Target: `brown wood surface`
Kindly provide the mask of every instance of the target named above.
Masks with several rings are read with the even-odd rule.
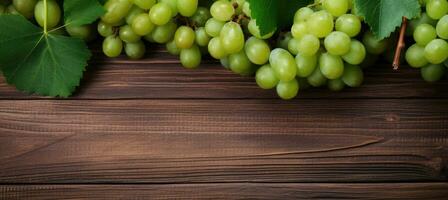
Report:
[[[401,71],[395,73],[385,64],[366,70],[366,80],[364,86],[334,93],[324,89],[314,89],[302,92],[297,100],[289,101],[278,100],[273,91],[259,90],[251,77],[240,77],[224,70],[214,62],[206,61],[199,70],[183,70],[175,58],[156,48],[149,58],[139,61],[131,61],[121,58],[108,60],[101,56],[95,56],[84,81],[75,96],[69,99],[52,99],[19,93],[0,77],[0,199],[80,199],[84,198],[133,199],[145,199],[149,196],[155,199],[387,199],[447,199],[448,179],[448,80],[429,85],[421,80],[418,70],[403,67]]]

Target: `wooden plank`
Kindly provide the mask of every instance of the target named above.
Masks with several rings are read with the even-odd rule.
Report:
[[[0,184],[17,183],[196,183],[221,182],[343,182],[434,181],[447,180],[448,108],[445,100],[371,100],[317,100],[313,99],[292,101],[270,100],[149,100],[60,101],[46,100],[23,101],[5,100],[0,102]]]
[[[413,184],[405,183],[356,184],[265,184],[257,183],[255,184],[180,184],[146,185],[6,185],[0,186],[0,199],[16,200],[17,199],[32,199],[36,200],[43,199],[47,200],[58,199],[161,199],[223,199],[227,200],[234,199],[280,199],[284,200],[291,199],[359,199],[382,200],[395,200],[399,199],[414,200],[446,200],[448,193],[448,183],[417,183]]]
[[[216,63],[208,60],[197,70],[188,70],[181,67],[177,59],[162,52],[155,52],[145,59],[136,61],[128,60],[122,57],[115,59],[106,59],[100,56],[94,58],[77,93],[73,97],[73,99],[136,99],[146,98],[155,99],[166,98],[237,99],[245,98],[256,99],[267,99],[278,98],[273,90],[267,91],[258,88],[253,77],[243,77],[234,74],[224,69]],[[390,66],[383,64],[367,70],[365,84],[360,88],[351,88],[339,93],[332,92],[325,88],[302,91],[299,98],[421,98],[448,98],[448,81],[443,81],[433,84],[426,83],[421,79],[419,70],[404,67],[398,72],[392,71]],[[0,99],[29,99],[42,98],[37,96],[30,96],[19,92],[13,87],[6,84],[4,78],[0,76]]]

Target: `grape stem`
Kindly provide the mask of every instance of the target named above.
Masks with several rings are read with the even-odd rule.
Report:
[[[399,39],[398,40],[394,58],[393,63],[393,68],[394,70],[398,70],[400,66],[401,53],[405,47],[405,43],[404,39],[406,31],[407,25],[407,18],[405,17],[403,17],[402,23],[400,31]]]

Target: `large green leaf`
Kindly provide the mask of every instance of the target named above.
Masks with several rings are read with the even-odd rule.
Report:
[[[98,19],[101,15],[103,15],[105,11],[102,5],[96,0],[65,0],[64,2],[64,6],[65,24],[69,24],[73,26],[78,26],[91,23]]]
[[[354,0],[357,12],[360,16],[364,17],[366,22],[370,27],[372,31],[378,39],[383,39],[390,36],[391,33],[394,32],[397,27],[401,25],[403,16],[404,17],[411,19],[419,15],[421,9],[418,0]]]
[[[70,95],[79,84],[81,78],[87,62],[91,55],[86,45],[82,40],[58,35],[44,34],[42,30],[31,23],[21,16],[17,15],[4,15],[0,17],[0,26],[2,29],[0,32],[0,65],[8,83],[14,85],[20,90],[41,95],[66,97]]]
[[[278,29],[281,29],[286,27],[289,28],[292,24],[295,12],[300,8],[308,5],[314,2],[314,0],[249,0],[252,18],[256,20],[260,30],[261,35],[267,34]]]

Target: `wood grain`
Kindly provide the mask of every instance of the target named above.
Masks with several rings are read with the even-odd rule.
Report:
[[[253,77],[242,77],[226,70],[215,62],[208,60],[197,70],[189,70],[182,68],[177,59],[162,52],[154,52],[147,58],[143,60],[133,61],[124,58],[106,59],[101,56],[96,56],[93,60],[80,87],[72,98],[77,99],[164,99],[168,98],[183,99],[197,98],[202,99],[240,99],[244,98],[255,99],[268,99],[277,98],[275,91],[258,89]],[[349,88],[339,93],[331,92],[325,88],[300,92],[299,98],[407,98],[448,98],[448,81],[442,81],[432,84],[424,82],[420,76],[419,70],[402,67],[399,72],[392,71],[389,65],[381,64],[365,71],[366,80],[361,88]],[[0,99],[33,99],[41,97],[20,93],[12,86],[7,85],[4,78],[0,76]]]
[[[27,185],[23,186],[17,185],[6,185],[0,186],[0,199],[16,200],[21,199],[47,200],[74,199],[157,199],[161,200],[170,199],[214,199],[218,200],[245,199],[258,199],[262,200],[283,199],[359,199],[382,200],[395,200],[399,199],[414,200],[445,200],[448,195],[448,183],[417,183],[413,184],[403,183],[380,183],[378,184],[183,184],[151,185]]]
[[[295,101],[267,100],[91,100],[76,101],[38,100],[0,101],[0,183],[201,183],[246,182],[365,182],[447,181],[448,109],[445,99],[439,100],[399,100],[347,100],[339,99],[329,100],[304,99]]]

